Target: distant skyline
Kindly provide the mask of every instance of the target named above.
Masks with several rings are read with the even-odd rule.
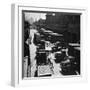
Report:
[[[25,20],[28,21],[30,21],[28,22],[32,24],[34,21],[38,21],[40,19],[46,19],[46,13],[37,13],[25,12]]]

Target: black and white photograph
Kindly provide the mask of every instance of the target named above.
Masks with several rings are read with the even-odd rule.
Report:
[[[23,40],[22,47],[23,51],[22,68],[22,76],[23,78],[38,77],[55,77],[70,76],[75,75],[73,76],[81,75],[81,62],[82,62],[80,58],[80,45],[81,41],[80,36],[80,21],[81,13],[65,12],[39,11],[23,10],[22,13],[22,36]]]

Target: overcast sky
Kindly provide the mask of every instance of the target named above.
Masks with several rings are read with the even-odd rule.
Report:
[[[39,20],[41,18],[42,19],[46,19],[46,13],[37,13],[25,12],[25,20],[30,22],[30,23],[34,21]]]

